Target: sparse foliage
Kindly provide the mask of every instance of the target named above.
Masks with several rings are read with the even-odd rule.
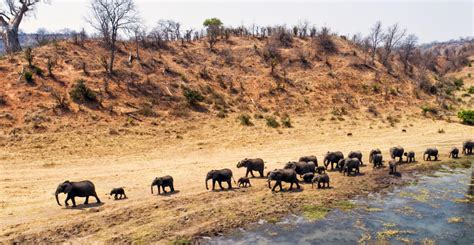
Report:
[[[241,125],[246,126],[251,126],[255,125],[251,122],[251,117],[247,114],[242,114],[238,116],[238,120],[239,120]]]
[[[463,110],[459,111],[457,116],[461,119],[464,124],[473,125],[474,125],[474,110]]]
[[[90,102],[97,102],[97,96],[95,92],[86,86],[84,79],[80,79],[76,81],[76,83],[69,93],[73,101],[80,104]]]

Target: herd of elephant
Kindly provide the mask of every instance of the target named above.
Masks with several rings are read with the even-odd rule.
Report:
[[[269,171],[266,175],[268,186],[274,192],[277,186],[281,192],[282,188],[282,181],[290,184],[289,190],[292,190],[294,184],[300,190],[298,175],[306,183],[317,184],[318,188],[329,188],[330,177],[326,172],[330,167],[330,171],[337,170],[345,175],[356,175],[360,173],[360,168],[363,164],[362,159],[362,153],[359,151],[351,151],[345,159],[341,151],[327,152],[323,161],[323,166],[318,166],[318,160],[316,156],[308,156],[300,157],[298,161],[291,161],[285,164],[283,168]],[[58,185],[55,194],[57,203],[61,206],[58,198],[58,194],[63,193],[67,194],[65,201],[65,206],[71,200],[74,208],[76,206],[75,197],[85,197],[84,204],[88,204],[88,200],[90,196],[94,196],[98,204],[101,202],[95,190],[94,185],[90,180],[76,182],[66,181]],[[246,175],[238,180],[239,187],[251,187],[250,180],[248,174],[255,178],[254,171],[264,178],[265,162],[260,158],[250,159],[246,158],[238,162],[237,168],[246,168]],[[224,189],[221,182],[226,182],[229,189],[232,189],[232,181],[237,184],[230,169],[227,168],[218,170],[212,170],[207,173],[205,181],[208,190],[208,181],[212,179],[212,190],[215,190],[216,181],[222,191]],[[415,153],[412,151],[405,151],[403,147],[398,146],[390,148],[389,174],[397,174],[397,164],[403,161],[403,156],[407,157],[405,162],[410,163],[415,161]],[[161,189],[166,193],[165,187],[168,187],[170,192],[174,192],[173,178],[168,175],[161,177],[157,177],[152,181],[151,188],[151,192],[153,195],[153,187],[157,186],[159,196],[161,193]],[[369,163],[372,163],[374,168],[379,168],[383,167],[383,157],[380,149],[372,149],[369,154]],[[438,160],[439,156],[439,151],[435,148],[427,148],[423,154],[423,160]],[[466,155],[471,155],[474,147],[474,141],[468,140],[463,143],[462,153]],[[113,188],[110,193],[116,199],[126,198],[125,192],[123,188]],[[459,158],[459,148],[453,147],[449,153],[449,157],[454,158]],[[271,181],[276,181],[272,189],[271,185]]]

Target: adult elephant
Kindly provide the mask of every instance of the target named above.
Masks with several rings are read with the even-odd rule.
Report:
[[[318,161],[316,156],[312,155],[308,156],[306,156],[300,157],[298,161],[301,162],[313,162],[316,166],[317,168],[318,166]]]
[[[295,170],[296,173],[301,176],[307,173],[313,173],[313,175],[316,171],[316,167],[315,163],[311,162],[289,162],[285,165],[284,169],[291,169]]]
[[[425,160],[431,161],[431,157],[434,157],[435,162],[437,159],[438,161],[439,152],[438,154],[438,149],[434,148],[427,148],[424,153],[423,156],[423,160]],[[426,156],[426,159],[425,158]]]
[[[375,154],[382,154],[381,150],[377,148],[376,149],[372,149],[369,154],[369,163],[373,163],[373,158]]]
[[[379,167],[383,167],[383,156],[380,152],[379,154],[374,154],[372,159],[373,165],[374,168]]]
[[[152,181],[151,188],[151,192],[153,195],[153,186],[157,186],[158,191],[158,195],[162,194],[161,193],[160,189],[162,189],[164,193],[167,193],[165,189],[165,187],[169,187],[170,188],[170,192],[174,192],[174,181],[172,177],[172,176],[167,175],[162,177],[157,177]]]
[[[390,148],[390,155],[392,159],[396,159],[397,156],[399,158],[399,162],[402,162],[403,152],[404,154],[404,148],[400,146],[398,146]]]
[[[347,172],[348,177],[352,172],[354,169],[355,174],[359,174],[360,172],[360,164],[361,166],[359,159],[355,158],[347,158],[345,159],[341,159],[338,164],[340,169],[339,171],[343,173],[345,176]]]
[[[472,140],[468,140],[464,142],[463,143],[463,147],[462,151],[464,155],[471,155],[472,153],[472,151],[474,147],[474,141]]]
[[[212,190],[215,190],[215,184],[217,181],[220,187],[222,191],[223,190],[225,189],[222,186],[222,182],[227,182],[229,191],[231,188],[232,190],[232,180],[233,180],[235,185],[236,183],[234,178],[233,178],[233,174],[231,170],[226,168],[227,169],[216,170],[212,170],[207,173],[207,174],[205,182],[207,191],[208,189],[208,180],[212,179]]]
[[[299,188],[300,190],[300,186],[298,182],[297,175],[296,171],[292,169],[276,169],[274,170],[269,172],[267,176],[268,178],[268,187],[275,191],[275,189],[278,185],[280,187],[280,191],[282,190],[282,186],[281,182],[283,181],[284,182],[291,183],[290,186],[289,190],[292,190],[293,186],[293,184],[296,184],[298,190]],[[276,181],[275,185],[271,188],[271,181]]]
[[[334,169],[333,164],[338,164],[339,160],[344,159],[344,157],[343,153],[339,151],[334,151],[336,152],[327,152],[326,156],[325,157],[323,162],[327,170],[329,164],[331,164],[331,170],[333,170]]]
[[[237,167],[238,168],[244,167],[247,168],[246,174],[245,177],[248,177],[249,172],[253,178],[254,176],[253,171],[255,171],[259,172],[261,178],[262,177],[263,179],[264,175],[264,161],[260,158],[250,159],[246,158],[238,162]]]
[[[94,184],[88,180],[84,181],[74,182],[66,181],[58,185],[55,194],[56,200],[58,205],[61,206],[58,197],[59,193],[63,193],[67,194],[65,201],[65,205],[69,207],[68,200],[72,200],[73,207],[76,207],[75,197],[86,197],[84,204],[88,204],[89,196],[94,196],[97,202],[98,203],[102,203],[101,202],[96,193]]]
[[[360,163],[360,165],[363,165],[362,158],[362,152],[360,151],[351,151],[348,156],[348,158],[355,158],[359,159]]]

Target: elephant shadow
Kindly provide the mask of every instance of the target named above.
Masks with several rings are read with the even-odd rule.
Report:
[[[80,204],[77,204],[76,207],[69,206],[64,208],[65,209],[74,209],[81,210],[93,208],[100,207],[104,205],[106,203],[102,202],[100,203],[96,203],[82,204],[84,203]]]
[[[345,175],[348,177],[354,177],[361,176],[365,176],[365,173],[357,173],[353,174]]]
[[[172,192],[169,191],[165,193],[163,192],[160,194],[156,196],[163,196],[168,197],[179,193],[181,191],[177,190],[175,190]]]
[[[402,174],[398,172],[394,172],[396,173],[390,174],[395,177],[400,178],[402,177]]]
[[[294,188],[291,190],[287,189],[283,189],[276,192],[289,193],[293,193],[302,192],[303,190],[303,188],[297,189],[298,188]]]
[[[235,190],[240,189],[240,187],[231,187],[233,188],[228,189],[230,188],[219,189],[221,188],[217,188],[214,190],[210,190],[213,192],[224,192],[237,191]]]

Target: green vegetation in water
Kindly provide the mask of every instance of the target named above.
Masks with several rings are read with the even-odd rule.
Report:
[[[269,223],[274,224],[276,224],[279,220],[279,218],[275,217],[269,217],[269,219],[268,217],[266,221]]]
[[[427,202],[429,198],[429,191],[426,189],[420,189],[418,193],[408,192],[403,191],[399,193],[400,198],[401,197],[410,198],[420,202]]]
[[[171,242],[170,244],[177,245],[185,245],[192,244],[192,241],[191,240],[187,238],[181,238],[183,237],[179,238],[178,238]]]
[[[314,220],[319,220],[325,218],[328,212],[332,210],[331,209],[326,207],[322,207],[317,205],[306,205],[304,206],[303,207],[303,214],[307,219]]]
[[[368,212],[380,212],[384,210],[380,208],[379,208],[367,207],[364,209]]]
[[[466,159],[462,160],[461,160],[450,162],[448,166],[452,169],[459,168],[464,168],[462,169],[470,168],[472,164],[472,160]]]
[[[386,229],[388,230],[384,230],[377,233],[377,239],[380,240],[387,240],[388,238],[400,235],[413,233],[412,231],[408,231],[407,229],[406,231],[391,229]]]
[[[344,201],[338,201],[334,203],[333,202],[333,207],[339,209],[343,211],[347,211],[352,209],[356,207],[356,205],[350,201],[346,200],[342,200]]]

